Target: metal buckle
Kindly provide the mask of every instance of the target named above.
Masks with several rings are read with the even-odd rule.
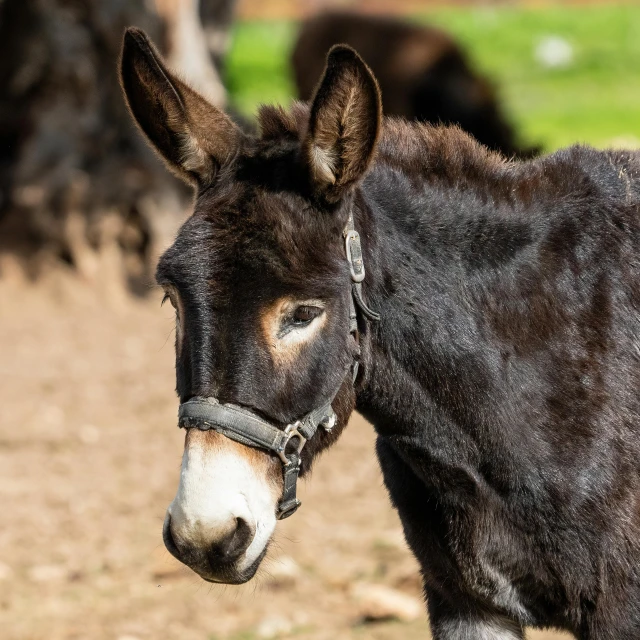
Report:
[[[357,283],[362,282],[365,278],[365,270],[362,257],[362,253],[360,241],[360,237],[357,231],[353,230],[348,230],[345,236],[345,248],[350,270],[352,281]],[[356,255],[352,255],[351,242],[354,242],[354,252]]]
[[[290,464],[286,456],[286,449],[290,440],[295,437],[299,437],[299,443],[296,453],[299,456],[307,441],[307,439],[299,432],[297,428],[302,422],[298,421],[287,426],[284,430],[284,434],[288,436],[281,447],[277,452],[284,465]]]

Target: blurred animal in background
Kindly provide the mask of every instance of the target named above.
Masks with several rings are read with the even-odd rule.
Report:
[[[445,32],[434,27],[417,25],[389,17],[369,16],[349,12],[329,11],[310,18],[302,24],[292,55],[293,69],[299,97],[306,101],[311,98],[324,68],[327,52],[333,45],[343,43],[353,47],[365,60],[377,77],[381,90],[385,115],[396,116],[437,124],[457,124],[483,144],[507,156],[530,157],[539,152],[537,148],[522,147],[518,144],[512,127],[505,116],[491,82],[474,69],[463,49]]]
[[[172,62],[217,106],[226,106],[226,94],[216,66],[223,58],[235,0],[110,0],[65,1],[5,0],[0,3],[0,40],[3,54],[0,65],[0,253],[17,255],[34,277],[54,261],[66,261],[88,281],[121,282],[137,293],[147,292],[158,251],[178,225],[191,198],[180,182],[169,177],[163,165],[141,140],[128,117],[119,87],[116,64],[124,28],[135,23],[152,33]],[[203,28],[200,15],[207,15],[207,28]],[[216,16],[221,16],[221,24],[214,28]]]

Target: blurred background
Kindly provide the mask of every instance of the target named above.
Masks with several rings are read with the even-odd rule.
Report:
[[[458,123],[484,143],[510,156],[526,158],[578,142],[601,146],[640,148],[640,8],[637,3],[582,0],[502,2],[372,0],[333,3],[307,0],[0,0],[0,510],[0,639],[106,640],[390,639],[428,638],[417,566],[405,546],[398,519],[390,508],[373,453],[374,430],[356,415],[340,443],[319,461],[311,479],[301,486],[303,506],[296,516],[279,524],[275,542],[256,580],[241,587],[219,587],[203,582],[165,552],[160,535],[164,513],[177,486],[183,435],[175,426],[173,316],[152,281],[155,262],[188,212],[191,194],[171,176],[148,148],[130,121],[119,91],[116,66],[124,26],[137,25],[148,31],[172,66],[250,132],[257,104],[308,98],[320,73],[326,51],[333,42],[349,41],[362,53],[380,80],[386,112],[426,121]],[[530,632],[532,640],[560,640],[555,632]]]

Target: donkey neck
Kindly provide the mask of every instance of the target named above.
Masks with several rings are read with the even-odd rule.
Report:
[[[379,323],[368,324],[362,343],[364,374],[357,395],[357,408],[374,422],[379,433],[398,433],[414,429],[413,421],[423,421],[429,411],[437,411],[473,430],[497,408],[486,400],[495,395],[505,352],[487,338],[489,331],[483,312],[483,300],[489,291],[498,291],[535,244],[532,221],[525,218],[513,201],[489,195],[483,186],[466,179],[454,180],[427,172],[419,179],[409,171],[382,161],[373,167],[357,198],[356,223],[364,238],[367,273],[365,295],[370,304],[382,317]]]

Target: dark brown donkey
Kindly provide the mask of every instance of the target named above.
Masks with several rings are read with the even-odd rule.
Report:
[[[504,113],[494,87],[490,81],[476,70],[462,46],[449,34],[432,26],[415,24],[392,17],[364,15],[352,12],[335,10],[321,13],[303,22],[294,47],[291,60],[299,96],[303,101],[310,99],[323,72],[327,53],[331,46],[343,43],[355,48],[370,67],[377,79],[381,90],[385,115],[402,117],[437,124],[456,124],[487,146],[508,156],[531,157],[539,152],[539,148],[525,148],[518,144],[512,127]]]
[[[260,138],[247,137],[224,115],[170,73],[141,30],[130,29],[125,36],[121,78],[134,118],[171,167],[196,187],[195,211],[159,264],[157,277],[177,311],[176,365],[181,424],[187,431],[179,489],[168,511],[163,534],[169,550],[208,581],[234,583],[250,580],[263,558],[278,517],[289,515],[297,505],[294,493],[299,461],[304,474],[317,454],[336,440],[355,406],[374,424],[378,435],[377,451],[391,498],[400,515],[408,542],[421,564],[433,635],[438,640],[513,640],[523,637],[523,625],[561,627],[586,640],[638,640],[640,625],[640,154],[574,147],[535,161],[517,164],[487,150],[458,129],[381,120],[380,96],[374,76],[351,48],[335,47],[310,107],[262,108]]]

